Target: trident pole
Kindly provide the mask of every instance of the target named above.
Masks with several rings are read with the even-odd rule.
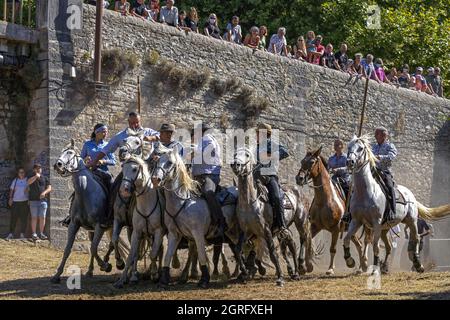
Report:
[[[370,76],[367,76],[365,86],[363,100],[363,105],[361,113],[360,123],[358,133],[358,137],[360,137],[362,133],[362,129],[364,121],[365,116],[365,112],[367,103],[367,96],[369,80]]]
[[[103,8],[103,0],[96,0],[96,18],[95,41],[95,45],[94,68],[94,82],[99,83],[101,82],[101,61],[102,39],[102,30]]]

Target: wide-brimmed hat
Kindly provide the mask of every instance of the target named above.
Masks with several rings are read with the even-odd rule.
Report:
[[[160,130],[158,131],[163,132],[174,132],[175,130],[176,129],[174,124],[170,124],[164,123],[166,124],[162,124]]]
[[[270,124],[264,123],[259,123],[257,126],[257,130],[268,130],[266,131],[270,134],[272,131],[272,126]]]

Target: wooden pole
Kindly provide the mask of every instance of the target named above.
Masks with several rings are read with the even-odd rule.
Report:
[[[369,75],[366,79],[365,87],[364,91],[363,104],[361,115],[360,124],[358,132],[358,137],[360,137],[362,133],[362,129],[364,121],[366,107],[367,101],[367,96],[369,80]]]
[[[13,0],[12,3],[12,15],[11,22],[14,23],[15,23],[15,0]]]
[[[8,1],[4,0],[3,11],[3,15],[2,19],[3,21],[7,21],[7,2]]]
[[[19,3],[20,7],[19,14],[19,24],[21,24],[22,26],[23,22],[23,3]]]
[[[102,30],[103,8],[103,0],[97,0],[96,3],[97,4],[96,9],[96,19],[95,40],[95,44],[94,67],[94,81],[100,84],[101,80],[101,62],[102,40]]]
[[[140,80],[140,76],[138,76],[137,81],[137,106],[138,114],[142,113],[141,112],[141,95]]]

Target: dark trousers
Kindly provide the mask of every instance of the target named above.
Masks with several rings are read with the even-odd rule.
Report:
[[[197,176],[193,178],[201,184],[201,191],[207,202],[208,207],[210,212],[212,216],[213,222],[214,224],[218,224],[224,226],[225,224],[225,219],[222,211],[222,207],[216,197],[216,191],[220,181],[220,175],[214,174],[205,174]]]
[[[396,206],[395,191],[393,177],[390,171],[386,170],[382,170],[384,171],[381,171],[381,176],[386,187],[388,195],[388,201],[393,215],[395,215],[396,210]]]
[[[268,191],[269,201],[273,208],[274,212],[274,220],[275,224],[279,227],[285,227],[284,214],[284,210],[283,201],[277,176],[266,176],[261,180],[266,187]]]
[[[10,230],[10,234],[15,232],[16,224],[19,219],[20,223],[20,233],[24,233],[26,232],[27,222],[28,222],[29,210],[28,201],[24,201],[20,202],[13,202],[13,204],[11,210]]]
[[[332,178],[332,180],[339,184],[343,190],[345,196],[347,200],[349,196],[349,183],[343,178],[336,175],[333,175]]]

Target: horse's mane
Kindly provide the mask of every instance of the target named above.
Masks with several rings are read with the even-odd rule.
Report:
[[[164,146],[161,143],[158,147],[158,154],[169,154],[173,157],[175,166],[176,174],[179,180],[181,186],[181,190],[185,192],[189,192],[195,195],[199,195],[199,183],[191,178],[187,170],[183,160],[179,154],[171,149]]]
[[[372,151],[372,148],[370,143],[370,139],[369,135],[364,135],[360,137],[358,137],[354,136],[352,140],[351,140],[349,144],[353,144],[357,142],[358,141],[362,143],[366,151],[371,168],[375,168],[377,159],[376,158]]]
[[[326,170],[328,171],[329,167],[328,166],[328,162],[324,156],[320,155],[319,156],[319,157],[323,164]]]

